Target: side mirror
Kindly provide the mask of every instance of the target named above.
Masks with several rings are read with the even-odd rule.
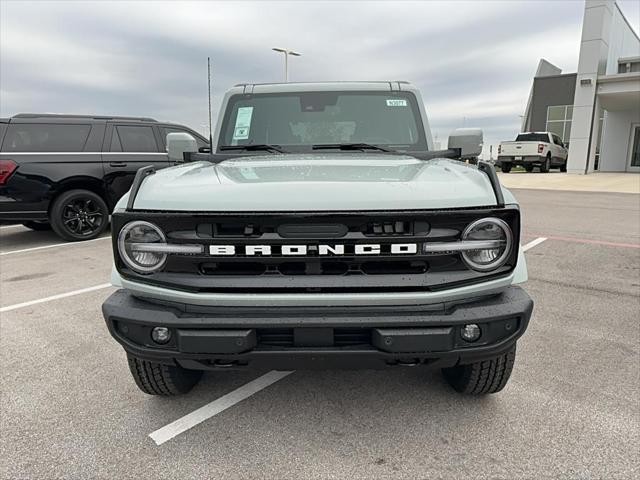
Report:
[[[198,152],[197,142],[194,137],[187,133],[180,132],[178,133],[169,133],[167,136],[167,149],[169,160],[178,163],[184,162],[184,153],[189,152]]]
[[[483,132],[481,129],[471,128],[461,128],[453,131],[448,138],[448,149],[458,149],[460,152],[460,159],[466,159],[479,157],[482,151],[483,143]]]

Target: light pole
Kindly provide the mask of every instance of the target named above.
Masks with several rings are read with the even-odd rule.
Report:
[[[273,48],[271,49],[277,52],[282,53],[283,53],[284,57],[284,70],[285,82],[289,82],[288,67],[288,57],[289,55],[294,56],[301,56],[301,54],[297,52],[291,50],[280,48]]]

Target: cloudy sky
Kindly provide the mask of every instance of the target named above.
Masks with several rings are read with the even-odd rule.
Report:
[[[291,60],[291,81],[408,79],[421,89],[435,136],[443,141],[455,127],[474,126],[484,128],[486,144],[512,138],[518,130],[538,59],[545,58],[567,72],[576,71],[584,3],[580,0],[402,2],[398,1],[172,2],[75,2],[47,1],[35,2],[0,0],[0,117],[22,112],[52,112],[148,116],[185,124],[204,132],[207,119],[206,80],[206,56],[212,57],[214,106],[218,106],[223,92],[235,83],[280,81],[283,76],[282,55],[271,51],[271,47],[288,47],[304,54]],[[637,32],[640,21],[639,1],[618,1]]]

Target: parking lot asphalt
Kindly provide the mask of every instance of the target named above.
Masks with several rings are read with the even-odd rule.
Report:
[[[518,354],[511,381],[502,393],[484,398],[462,397],[450,389],[435,371],[414,368],[379,371],[298,371],[158,446],[148,435],[264,374],[258,371],[207,373],[191,394],[178,398],[153,398],[140,393],[130,377],[122,348],[108,335],[99,305],[115,288],[107,286],[112,256],[108,239],[81,244],[63,244],[48,232],[32,232],[18,226],[0,229],[0,348],[1,354],[0,479],[66,478],[135,479],[267,478],[271,479],[330,478],[537,478],[638,478],[640,474],[640,247],[640,195],[527,190],[513,190],[523,209],[524,243],[540,238],[548,238],[526,252],[530,278],[526,288],[536,303],[529,330],[518,344]],[[94,286],[99,289],[64,296]]]

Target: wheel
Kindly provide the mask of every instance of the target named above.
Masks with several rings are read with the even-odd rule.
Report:
[[[511,171],[512,167],[512,165],[510,164],[504,164],[504,162],[501,166],[501,171],[504,173],[508,173]]]
[[[551,167],[551,158],[550,154],[547,154],[545,161],[540,165],[540,172],[543,173],[548,173]]]
[[[23,222],[23,226],[35,231],[46,231],[51,230],[51,226],[49,222],[43,221],[29,221],[24,223]]]
[[[54,202],[49,215],[51,225],[56,234],[68,241],[77,241],[93,239],[99,236],[107,228],[109,211],[107,205],[101,197],[93,192],[85,190],[70,190],[60,195]]]
[[[534,167],[533,166],[533,165],[528,164],[524,166],[524,167],[527,173],[528,172],[532,172]]]
[[[180,367],[161,364],[128,356],[128,364],[132,375],[139,389],[145,393],[150,395],[173,396],[187,393],[196,385],[202,376],[202,372],[197,370],[188,370]]]
[[[443,369],[443,374],[448,383],[457,391],[461,393],[475,395],[480,395],[496,393],[502,390],[508,381],[512,371],[516,354],[516,346],[515,345],[505,353],[491,359],[463,365]]]
[[[565,160],[565,164],[564,162],[560,167],[560,172],[567,172],[567,164]]]

